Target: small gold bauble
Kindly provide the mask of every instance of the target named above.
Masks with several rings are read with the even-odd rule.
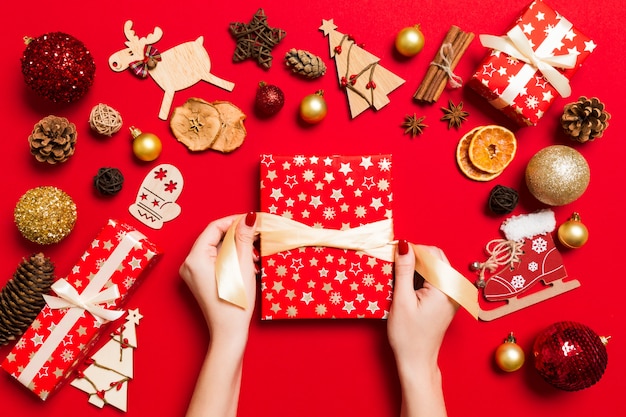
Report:
[[[581,153],[569,146],[561,145],[553,145],[542,149],[533,156],[526,167],[525,178],[529,190],[540,202],[553,206],[561,206],[572,202],[579,198],[585,191],[590,181],[590,171],[587,162]]]
[[[419,25],[415,25],[417,26],[403,28],[396,36],[395,43],[396,50],[402,55],[406,57],[411,57],[419,53],[423,49],[425,41],[424,36],[420,29]]]
[[[580,217],[578,213],[574,212],[569,220],[563,223],[558,229],[557,235],[560,242],[568,248],[573,249],[582,247],[588,241],[588,228],[580,221]]]
[[[525,357],[523,350],[516,342],[516,340],[512,332],[503,343],[496,348],[495,357],[496,363],[500,369],[506,372],[513,372],[519,369],[524,365]]]
[[[327,113],[327,107],[326,102],[323,96],[323,91],[321,91],[305,96],[303,100],[301,101],[299,110],[300,116],[304,121],[310,124],[315,124],[324,119]]]
[[[155,135],[151,133],[144,133],[140,130],[132,126],[130,129],[133,140],[132,146],[133,148],[133,152],[137,158],[143,161],[153,161],[160,155],[162,148],[161,140]]]

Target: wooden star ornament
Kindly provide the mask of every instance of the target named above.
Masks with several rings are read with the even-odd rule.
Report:
[[[233,57],[233,62],[240,62],[246,59],[251,58],[256,59],[258,64],[268,70],[271,66],[273,58],[271,54],[272,49],[285,37],[286,33],[283,29],[270,27],[267,22],[267,17],[263,9],[259,8],[249,23],[236,22],[229,24],[229,29],[231,33],[235,38],[237,42],[236,48]]]

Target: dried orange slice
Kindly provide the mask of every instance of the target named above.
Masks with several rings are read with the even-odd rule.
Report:
[[[475,132],[470,142],[468,151],[469,157],[473,165],[480,170],[490,173],[499,173],[511,162],[515,155],[517,146],[517,142],[513,133],[504,127],[496,125],[490,125],[482,127]]]
[[[488,173],[477,168],[472,162],[469,157],[469,153],[468,153],[470,145],[475,133],[483,127],[476,127],[464,135],[460,140],[457,146],[456,153],[456,157],[457,163],[461,171],[469,178],[478,181],[488,181],[497,177],[502,171],[495,173]]]

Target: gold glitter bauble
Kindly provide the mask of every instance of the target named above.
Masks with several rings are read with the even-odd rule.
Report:
[[[14,211],[14,220],[20,232],[26,239],[39,244],[50,244],[59,242],[71,232],[75,224],[77,213],[75,203],[68,194],[58,188],[50,186],[43,186],[28,190],[19,200]]]
[[[553,206],[561,206],[573,202],[583,194],[589,184],[590,172],[587,162],[581,153],[569,146],[559,145],[553,145],[542,149],[533,156],[526,167],[525,178],[529,190],[540,202]]]

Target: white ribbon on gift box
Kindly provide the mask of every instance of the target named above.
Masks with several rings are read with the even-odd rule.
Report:
[[[365,224],[355,228],[343,230],[315,228],[287,218],[267,213],[257,213],[257,231],[262,239],[261,257],[305,246],[322,246],[359,251],[376,258],[391,262],[395,260],[395,248],[397,243],[394,239],[392,219],[388,219]],[[415,270],[434,286],[439,289],[468,311],[476,319],[479,311],[477,288],[462,275],[448,264],[429,253],[422,246],[411,244],[415,254]],[[216,277],[219,297],[244,309],[248,308],[247,296],[237,254],[235,239],[235,229],[239,220],[234,222],[225,234],[216,262]]]
[[[117,318],[125,313],[121,311],[114,311],[95,306],[96,302],[106,302],[105,298],[111,296],[115,292],[119,292],[116,286],[112,291],[113,286],[101,292],[105,284],[130,252],[145,236],[137,231],[131,231],[126,234],[100,268],[79,296],[70,295],[67,286],[73,288],[63,278],[61,283],[55,286],[61,291],[62,297],[68,296],[65,300],[54,297],[45,297],[53,303],[48,308],[68,308],[67,312],[44,341],[42,345],[30,359],[28,364],[17,378],[22,384],[28,387],[34,378],[55,350],[86,310],[90,312],[95,318],[97,323]],[[68,302],[68,298],[73,301]]]
[[[500,109],[510,105],[538,70],[563,98],[571,96],[571,89],[568,78],[558,71],[557,68],[568,69],[574,68],[578,54],[572,53],[554,56],[554,51],[562,47],[562,40],[574,26],[566,19],[562,18],[550,31],[545,39],[535,50],[519,25],[515,25],[505,36],[480,35],[479,38],[483,46],[503,52],[526,63],[516,75],[512,76],[508,85],[496,100],[489,101],[493,106]]]

